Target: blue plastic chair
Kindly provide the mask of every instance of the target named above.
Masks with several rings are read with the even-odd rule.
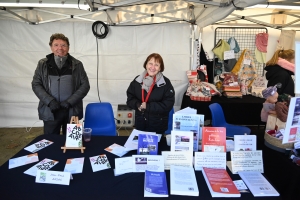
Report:
[[[173,119],[174,109],[173,107],[169,113],[168,126],[168,128],[165,132],[165,134],[171,134],[173,123]]]
[[[86,106],[84,123],[84,127],[87,128],[92,128],[92,135],[112,136],[116,136],[117,134],[116,127],[113,110],[111,104],[106,102],[102,102],[100,103],[91,103]]]
[[[250,134],[251,132],[251,131],[248,127],[229,124],[228,124],[225,119],[222,107],[217,103],[212,103],[214,104],[210,104],[209,107],[211,111],[212,117],[212,126],[215,127],[225,127],[226,129],[226,136],[228,137],[232,137],[235,135],[239,135]]]

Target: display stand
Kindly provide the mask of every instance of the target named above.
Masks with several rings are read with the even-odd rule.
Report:
[[[67,149],[70,149],[75,150],[73,149],[77,150],[81,150],[81,153],[84,153],[85,147],[81,146],[83,147],[67,147],[65,146],[60,148],[63,149],[63,153],[65,153]],[[72,116],[70,122],[70,124],[74,123],[75,124],[79,124],[78,116]]]

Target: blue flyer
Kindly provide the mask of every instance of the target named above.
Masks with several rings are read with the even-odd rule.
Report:
[[[158,137],[157,135],[143,134],[139,134],[138,137],[138,143],[137,154],[140,155],[157,155],[158,149]]]
[[[144,197],[168,197],[168,191],[166,177],[165,172],[158,172],[150,171],[146,170],[145,172],[144,191]]]

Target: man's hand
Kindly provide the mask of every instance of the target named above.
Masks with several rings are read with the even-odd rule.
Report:
[[[51,110],[52,114],[53,113],[60,109],[60,105],[54,98],[49,104],[49,106]]]
[[[61,101],[60,105],[62,108],[68,110],[71,106],[71,104],[66,100],[62,102]]]

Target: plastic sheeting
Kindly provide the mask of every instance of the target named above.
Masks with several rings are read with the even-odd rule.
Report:
[[[70,39],[70,54],[83,62],[86,71],[90,81],[91,88],[88,94],[84,99],[84,106],[91,102],[98,102],[97,81],[97,48],[96,39],[91,31],[92,23],[74,22],[56,22],[34,26],[19,22],[0,20],[0,39],[1,43],[0,48],[0,66],[1,70],[0,77],[0,127],[20,127],[43,126],[43,123],[38,118],[37,108],[38,104],[38,99],[33,92],[31,88],[31,82],[36,67],[39,60],[51,52],[48,44],[51,34],[56,33],[63,33]],[[98,40],[99,54],[99,72],[98,76],[100,97],[102,102],[110,102],[116,114],[118,104],[126,104],[126,92],[127,88],[136,75],[140,74],[143,70],[143,66],[144,61],[148,55],[154,52],[161,54],[164,60],[166,70],[162,73],[171,80],[176,92],[175,111],[180,108],[182,96],[186,90],[188,82],[186,76],[186,72],[190,67],[190,27],[186,24],[165,24],[161,25],[122,27],[110,27],[110,32],[106,38],[102,40]]]

